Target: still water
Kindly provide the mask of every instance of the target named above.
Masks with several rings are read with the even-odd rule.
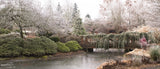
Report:
[[[42,60],[26,61],[13,60],[5,61],[0,61],[0,69],[95,69],[102,63],[111,59],[116,59],[123,56],[123,53],[119,53],[115,52],[116,53],[111,53],[107,52],[109,53],[90,53],[75,55],[67,57],[55,59],[49,60]]]

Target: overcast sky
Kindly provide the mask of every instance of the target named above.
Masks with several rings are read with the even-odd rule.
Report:
[[[83,18],[87,15],[85,14],[90,14],[92,18],[97,18],[99,13],[99,7],[100,1],[103,1],[101,0],[76,0],[74,1],[78,4],[80,11],[82,19]]]
[[[99,4],[103,1],[101,0],[68,0],[73,3],[77,3],[78,7],[79,11],[80,9],[81,18],[83,18],[87,15],[85,14],[90,14],[91,18],[93,19],[98,18],[99,14]],[[55,6],[56,4],[57,6],[58,2],[60,2],[61,6],[62,5],[67,1],[63,0],[53,0]],[[47,0],[40,0],[42,4],[43,5],[47,4]]]

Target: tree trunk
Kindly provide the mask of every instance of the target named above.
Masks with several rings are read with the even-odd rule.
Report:
[[[24,38],[23,33],[23,29],[20,23],[19,23],[20,35],[21,38],[23,39]]]

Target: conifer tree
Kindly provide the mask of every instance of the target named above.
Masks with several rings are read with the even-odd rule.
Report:
[[[74,30],[73,29],[73,34],[77,35],[81,35],[85,34],[85,29],[84,29],[82,24],[82,20],[79,15],[79,10],[77,8],[77,4],[75,3],[74,5],[72,17],[72,22]]]

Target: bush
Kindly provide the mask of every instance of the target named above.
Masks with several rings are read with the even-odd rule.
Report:
[[[76,51],[82,49],[82,48],[78,43],[77,41],[69,41],[65,44],[68,48],[69,47],[70,50],[72,51]]]
[[[7,34],[11,32],[10,30],[6,29],[0,29],[0,34]]]
[[[6,41],[10,39],[6,39],[4,42],[6,43],[1,44],[0,47],[0,57],[16,57],[21,55],[22,50],[23,50],[21,46],[20,46],[22,41],[24,41],[20,38],[17,38],[13,39],[7,42]]]
[[[53,33],[48,31],[38,31],[38,35],[40,36],[44,36],[49,38],[50,37],[54,34]]]
[[[32,56],[39,57],[44,55],[55,54],[57,51],[57,44],[53,41],[45,37],[42,37],[40,38],[24,39],[24,40],[20,38],[12,38],[0,39],[0,57],[10,57],[25,56]]]
[[[70,52],[70,50],[67,46],[66,47],[64,43],[58,42],[57,41],[57,46],[59,47],[56,49],[60,52],[67,53],[65,52]]]
[[[59,42],[60,40],[60,38],[58,37],[50,37],[50,39],[56,42]]]
[[[75,43],[75,47],[76,45],[79,49],[80,50],[84,49],[79,45],[80,44],[76,41],[72,41]]]
[[[27,39],[24,44],[24,49],[25,49],[23,53],[23,55],[28,56],[40,56],[54,54],[57,52],[56,48],[57,50],[57,46],[55,42],[45,37],[43,37],[39,38]]]
[[[20,32],[20,30],[18,29],[13,32]]]
[[[156,60],[160,59],[160,51],[159,53],[160,49],[159,46],[155,46],[151,48],[150,51],[151,58],[155,61],[158,61]]]
[[[43,43],[41,44],[45,50],[45,54],[49,55],[50,54],[55,54],[57,51],[57,44],[53,41],[46,37],[41,37]]]

